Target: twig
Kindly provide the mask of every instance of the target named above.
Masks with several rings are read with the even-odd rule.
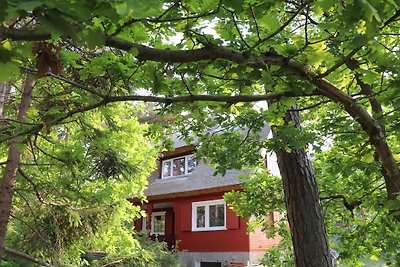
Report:
[[[103,97],[105,96],[96,91],[89,88],[88,87],[74,81],[62,76],[54,74],[50,72],[48,72],[44,75],[51,77],[52,77],[65,82],[76,87],[95,95],[100,96],[98,97]],[[36,73],[37,71],[37,70],[33,68],[23,67],[21,69],[25,70],[31,73]]]
[[[300,6],[300,8],[284,23],[276,30],[264,38],[261,39],[256,42],[247,52],[247,53],[251,53],[251,51],[255,49],[258,46],[262,44],[270,39],[276,35],[280,32],[287,26],[288,26],[293,19],[299,14],[308,3],[308,2]]]
[[[251,5],[249,3],[249,6],[251,13],[253,19],[255,24],[257,36],[260,41],[261,39],[260,33],[259,31],[259,27],[255,16],[254,11]]]
[[[242,34],[238,24],[237,23],[235,16],[235,12],[230,10],[226,8],[223,8],[230,13],[231,17],[236,29],[241,40],[245,45],[246,46],[248,47],[246,48],[250,48],[249,44],[246,42]]]
[[[220,0],[216,9],[211,11],[202,13],[200,14],[183,17],[180,17],[168,19],[161,19],[161,17],[165,15],[169,10],[177,4],[175,4],[169,9],[168,9],[160,16],[156,18],[132,19],[131,19],[127,21],[118,28],[111,36],[115,36],[121,32],[126,27],[134,23],[139,22],[145,22],[156,23],[175,22],[185,20],[196,19],[204,17],[213,15],[219,13],[222,2],[222,0]],[[180,1],[175,2],[179,4]]]
[[[379,28],[382,29],[387,26],[391,23],[395,21],[400,15],[400,9],[398,10],[397,10],[395,14],[386,21],[385,20],[384,24]]]
[[[337,62],[336,62],[334,66],[333,66],[329,69],[317,77],[321,78],[325,77],[332,73],[333,72],[341,66],[345,64],[347,60],[353,57],[362,47],[363,46],[360,46],[354,49],[347,55],[343,58]]]

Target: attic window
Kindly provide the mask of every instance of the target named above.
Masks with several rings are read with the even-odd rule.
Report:
[[[188,175],[193,171],[196,166],[196,161],[193,154],[190,155],[182,156],[170,159],[164,160],[162,162],[162,177],[160,178],[167,178],[178,177]]]

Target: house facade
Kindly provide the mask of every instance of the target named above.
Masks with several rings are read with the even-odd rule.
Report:
[[[193,147],[179,141],[175,143],[175,150],[164,153],[158,164],[159,168],[149,177],[149,186],[145,193],[149,202],[142,206],[148,216],[134,222],[137,231],[147,229],[152,237],[166,242],[170,248],[174,247],[177,241],[181,263],[189,267],[206,267],[245,266],[258,263],[258,259],[263,256],[267,248],[274,246],[279,242],[279,238],[268,239],[260,230],[253,233],[247,233],[247,221],[237,216],[228,206],[223,199],[224,192],[241,189],[240,183],[237,177],[243,172],[230,170],[223,176],[219,175],[214,176],[215,169],[194,158],[193,153]],[[274,221],[279,214],[275,213],[265,219]],[[267,160],[273,163],[273,158]]]

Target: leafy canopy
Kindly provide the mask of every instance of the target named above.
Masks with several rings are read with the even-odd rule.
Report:
[[[114,194],[138,192],[143,189],[143,182],[135,182],[136,186],[129,189],[119,175],[144,177],[148,168],[142,163],[151,161],[145,151],[138,153],[138,158],[127,159],[137,145],[146,144],[142,141],[123,148],[120,142],[128,139],[125,129],[134,133],[138,126],[130,126],[113,118],[117,113],[124,114],[124,110],[108,106],[113,102],[140,100],[159,102],[158,111],[162,114],[175,114],[174,121],[189,141],[193,133],[199,137],[198,156],[208,156],[219,172],[249,164],[258,166],[263,163],[253,155],[261,148],[266,146],[271,150],[307,147],[312,142],[316,151],[316,167],[329,232],[343,262],[358,263],[361,257],[382,258],[395,264],[397,250],[394,239],[399,228],[384,211],[399,208],[397,200],[387,201],[384,197],[384,176],[380,171],[375,148],[370,143],[371,132],[355,111],[365,110],[381,124],[392,155],[398,161],[399,149],[398,121],[399,78],[398,29],[399,6],[395,0],[332,1],[328,0],[302,1],[209,1],[119,1],[89,0],[75,1],[15,0],[4,2],[1,12],[0,80],[20,86],[19,75],[26,72],[38,75],[33,104],[28,113],[28,125],[7,120],[0,134],[2,144],[16,135],[23,135],[26,146],[36,138],[36,143],[74,167],[62,169],[58,172],[40,169],[36,166],[26,170],[27,175],[38,174],[39,183],[52,187],[61,173],[60,185],[82,189],[82,196],[64,188],[65,194],[79,202],[86,197],[101,197],[112,203]],[[258,135],[267,120],[271,126],[281,126],[283,115],[296,102],[307,124],[304,132],[283,127],[281,139],[265,140]],[[7,118],[15,118],[16,101],[20,96],[18,90],[13,90],[14,98],[3,108]],[[277,100],[267,109],[254,106],[251,100]],[[33,149],[27,146],[24,156],[31,162]],[[336,91],[328,91],[320,82],[330,82]],[[211,136],[207,130],[213,127],[224,134]],[[265,195],[272,196],[276,187],[265,188]],[[367,230],[371,238],[367,242],[359,229]],[[56,165],[58,160],[41,154],[41,160],[53,160]],[[72,212],[71,221],[79,225],[78,216]],[[318,150],[328,143],[330,148],[322,153]],[[116,184],[110,187],[110,181],[122,182],[120,187]],[[342,203],[356,204],[352,210]],[[95,123],[104,123],[107,127],[100,127]],[[343,99],[351,103],[346,106]]]

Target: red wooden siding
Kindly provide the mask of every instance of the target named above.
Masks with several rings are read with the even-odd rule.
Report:
[[[264,251],[268,248],[278,244],[279,240],[278,236],[272,239],[268,239],[260,229],[254,233],[248,234],[246,221],[238,217],[233,211],[226,207],[226,226],[227,230],[207,231],[192,232],[192,203],[196,202],[223,199],[223,193],[212,193],[212,194],[196,196],[177,198],[174,200],[168,199],[167,202],[173,202],[173,207],[150,210],[149,207],[153,207],[154,203],[163,203],[162,199],[148,203],[147,210],[148,214],[157,211],[166,211],[166,221],[165,236],[159,236],[160,240],[167,239],[164,241],[179,241],[177,249],[192,252],[212,252],[259,251]],[[135,230],[141,230],[141,221],[138,220],[135,223]],[[266,219],[272,222],[279,214],[275,213]],[[150,219],[147,226],[150,228]]]
[[[227,229],[238,229],[240,225],[240,218],[235,214],[233,210],[232,210],[228,207],[226,207],[226,217]]]
[[[134,229],[139,232],[139,231],[143,230],[141,229],[142,227],[142,218],[138,219],[137,218],[134,222]]]
[[[246,223],[243,221],[239,222],[240,219],[231,211],[227,209],[226,217],[228,230],[192,232],[192,202],[204,201],[222,199],[224,194],[220,193],[219,194],[207,195],[178,199],[175,202],[175,212],[180,222],[175,224],[175,239],[180,240],[178,246],[179,250],[183,250],[197,252],[202,252],[213,251],[218,252],[241,251],[249,251],[249,237],[246,232]]]
[[[178,220],[180,220],[176,223],[176,227],[175,229],[180,231],[187,232],[191,231],[192,226],[191,223],[191,211],[192,213],[191,206],[191,202],[181,202],[181,204],[180,205],[176,205],[176,211],[178,215],[179,213]]]

